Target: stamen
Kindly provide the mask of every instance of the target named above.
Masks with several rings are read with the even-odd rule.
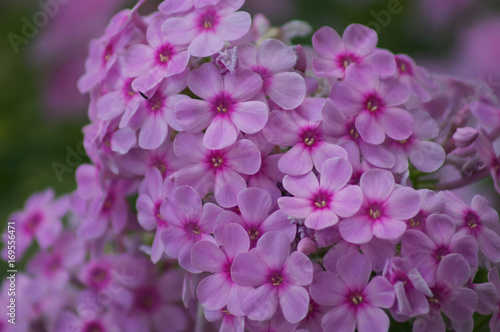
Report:
[[[318,208],[322,208],[326,206],[327,204],[328,203],[324,200],[322,200],[321,203],[317,202],[315,202],[315,204]]]
[[[374,219],[376,219],[380,218],[381,214],[379,210],[377,209],[373,210],[375,209],[370,209],[369,212],[370,217]]]
[[[160,59],[160,61],[165,63],[166,62],[169,60],[169,56],[166,56],[160,53],[159,55]]]
[[[362,296],[361,295],[357,295],[352,297],[352,302],[357,305],[361,303],[363,300]]]
[[[204,23],[204,28],[207,29],[212,28],[212,24],[213,23],[206,21]]]
[[[304,141],[305,144],[309,146],[313,145],[314,143],[314,138],[305,138]]]

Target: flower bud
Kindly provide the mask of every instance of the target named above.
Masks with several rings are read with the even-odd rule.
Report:
[[[470,145],[475,141],[479,134],[477,130],[473,128],[469,127],[464,127],[462,128],[458,128],[454,134],[453,137],[456,146],[460,148],[464,148]]]

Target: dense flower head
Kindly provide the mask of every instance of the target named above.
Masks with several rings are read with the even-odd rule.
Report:
[[[306,37],[313,29],[305,22],[294,21],[274,28],[265,17],[240,11],[244,0],[164,0],[150,16],[138,13],[143,1],[113,17],[103,36],[92,41],[79,89],[90,95],[89,124],[84,129],[84,146],[91,162],[75,168],[77,189],[59,199],[51,189],[33,194],[19,211],[13,213],[4,235],[3,260],[26,259],[26,272],[18,272],[18,287],[26,299],[19,307],[19,331],[145,331],[199,331],[204,328],[228,332],[259,331],[388,331],[394,320],[416,331],[472,331],[474,312],[491,316],[490,329],[499,329],[500,280],[497,267],[500,260],[500,230],[498,214],[486,190],[465,200],[454,190],[489,177],[499,193],[500,163],[495,143],[500,134],[500,108],[494,99],[476,96],[474,83],[426,71],[409,56],[377,48],[377,32],[358,23],[347,26],[342,36],[327,26],[312,34],[311,46],[293,44],[293,36]],[[7,301],[4,281],[0,303]],[[24,258],[37,243],[39,251]],[[3,317],[0,330],[9,330]]]

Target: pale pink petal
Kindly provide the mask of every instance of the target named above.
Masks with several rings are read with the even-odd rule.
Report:
[[[263,222],[266,218],[271,208],[272,204],[271,198],[267,192],[263,190],[255,188],[249,188],[241,192],[240,192],[237,198],[239,208],[242,216],[245,221],[251,224],[259,224]]]
[[[392,192],[394,187],[394,176],[388,171],[376,169],[372,169],[374,170],[369,170],[362,174],[360,181],[360,186],[363,191],[364,196],[371,201],[382,202],[386,200]],[[417,201],[420,202],[420,199]]]
[[[197,133],[206,128],[210,124],[214,117],[213,113],[211,111],[211,104],[203,100],[186,99],[179,102],[175,105],[175,117],[179,124],[185,131],[193,133]]]
[[[242,37],[249,31],[251,24],[251,19],[250,15],[246,12],[241,11],[239,12],[235,12],[221,18],[217,25],[216,24],[214,28],[216,33],[222,40],[231,41],[238,39]]]
[[[320,187],[330,193],[336,192],[343,188],[348,182],[351,178],[352,172],[352,168],[351,164],[347,161],[347,153],[346,153],[346,158],[331,158],[325,161],[322,166],[321,171],[320,183]],[[342,149],[344,152],[346,151]]]
[[[241,102],[237,104],[233,105],[234,109],[229,115],[231,120],[237,128],[243,132],[248,134],[252,134],[257,132],[263,129],[267,122],[268,118],[268,109],[266,105],[262,102],[258,101],[248,101],[246,102]]]
[[[371,306],[365,306],[357,311],[356,320],[356,324],[359,332],[385,332],[389,330],[390,322],[389,318],[385,312],[381,309],[377,307]]]
[[[374,306],[384,308],[389,308],[393,305],[395,298],[395,294],[393,286],[389,282],[388,280],[380,276],[376,276],[370,281],[364,290],[365,299],[369,303]]]
[[[373,233],[377,238],[391,240],[396,240],[400,238],[405,232],[407,228],[407,224],[403,221],[385,217],[381,217],[373,223]]]
[[[383,129],[387,135],[395,140],[402,140],[406,139],[410,136],[413,131],[414,122],[411,114],[406,111],[402,109],[396,108],[386,108],[378,117],[378,121],[380,125]],[[369,143],[376,144],[378,143],[372,143],[365,139]]]
[[[392,76],[396,73],[396,63],[395,58],[393,54],[386,50],[377,49],[370,54],[365,57],[363,62],[372,66],[377,69],[381,77],[385,78]]]
[[[384,210],[383,214],[395,219],[404,220],[409,219],[415,216],[420,210],[421,203],[420,196],[413,188],[404,187],[402,188],[396,188],[392,193],[387,200],[383,205]]]
[[[134,45],[129,48],[125,54],[125,65],[124,69],[128,76],[132,77],[136,77],[143,74],[149,70],[154,67],[155,63],[154,59],[156,54],[155,50],[151,47],[147,45]]]
[[[339,216],[343,218],[351,217],[352,216],[359,211],[363,201],[363,194],[361,189],[357,186],[348,186],[335,193],[331,206],[332,211],[336,213]]]
[[[293,197],[282,197],[278,199],[278,204],[283,211],[288,214],[297,218],[305,218],[309,216],[313,211],[313,207],[312,202],[308,199]]]
[[[267,266],[261,258],[256,255],[252,253],[242,253],[236,257],[231,267],[231,275],[232,279],[236,284],[244,286],[251,286],[253,287],[261,285],[267,281],[269,270]]]
[[[364,100],[362,93],[354,89],[348,85],[344,82],[336,82],[332,87],[330,93],[330,97],[333,101],[333,104],[338,107],[345,117],[356,116],[361,111],[364,106],[362,104]]]
[[[368,111],[362,111],[356,118],[355,122],[356,128],[364,141],[371,144],[380,144],[384,142],[385,138],[385,134],[384,129],[379,122],[376,117],[372,112]],[[389,131],[395,128],[389,127]],[[392,122],[396,122],[394,118]],[[408,137],[411,132],[410,132],[406,138]],[[397,132],[397,129],[393,130]]]
[[[257,60],[260,65],[264,66],[269,69],[273,73],[279,73],[291,70],[294,66],[297,58],[295,54],[291,48],[280,41],[276,39],[266,39],[259,47],[257,55]]]
[[[281,309],[286,320],[291,323],[297,323],[304,319],[308,312],[309,306],[309,295],[307,291],[304,287],[293,285],[287,285],[279,288],[279,301]],[[312,265],[311,267],[311,276],[312,274]]]
[[[419,141],[417,140],[412,142],[411,146],[408,151],[408,157],[411,163],[419,170],[423,172],[433,172],[439,169],[443,164],[445,160],[446,154],[442,146],[436,142],[428,141]]]
[[[217,67],[213,64],[209,63],[205,63],[198,68],[190,73],[188,77],[188,85],[191,91],[198,96],[205,100],[209,100],[215,96],[223,90],[223,79]]]
[[[379,89],[379,75],[375,68],[368,65],[362,65],[354,64],[347,67],[346,72],[345,83],[349,86],[356,89],[358,91],[365,93],[373,93]]]
[[[234,125],[228,117],[219,115],[214,117],[211,122],[206,131],[203,140],[204,146],[208,148],[213,150],[220,149],[230,146],[236,142],[238,132]]]
[[[215,181],[214,192],[217,203],[225,208],[237,206],[237,195],[243,190],[247,187],[245,180],[237,173],[228,168],[223,171],[217,173],[215,177]]]
[[[181,132],[176,135],[174,142],[173,148],[176,156],[181,159],[186,160],[192,162],[198,162],[202,161],[205,157],[207,150],[203,145],[203,133],[195,134],[190,134],[183,132]]]
[[[325,142],[317,142],[311,150],[311,155],[314,166],[316,170],[321,171],[323,166],[324,162],[329,159],[338,157],[347,160],[348,156],[346,151],[338,145]]]
[[[211,273],[221,272],[224,266],[227,261],[226,256],[222,252],[218,246],[210,242],[206,241],[201,241],[196,243],[191,250],[191,262],[194,267],[201,271],[213,272]]]
[[[280,158],[278,162],[278,166],[280,171],[286,174],[293,175],[301,175],[311,171],[313,167],[313,163],[311,154],[310,150],[306,145],[302,143],[298,143],[289,150]]]
[[[261,89],[263,83],[262,78],[251,70],[247,69],[239,69],[233,74],[227,73],[224,78],[224,87],[225,91],[229,94],[232,100],[239,102],[248,100],[255,96]]]
[[[283,184],[286,190],[294,196],[298,197],[309,198],[314,195],[318,191],[319,187],[319,183],[315,175],[311,172],[300,176],[292,176],[286,175],[283,181]]]
[[[293,109],[299,106],[304,100],[306,93],[306,87],[304,79],[300,74],[292,72],[285,72],[276,74],[272,77],[271,82],[265,92],[271,99],[273,101],[281,107],[285,109]]]
[[[313,36],[312,41],[313,46],[315,50],[320,56],[325,57],[332,59],[340,52],[344,51],[344,47],[342,39],[336,31],[330,27],[324,27],[320,28]]]
[[[321,321],[321,325],[324,331],[337,331],[354,332],[356,325],[356,315],[354,310],[350,306],[344,305],[334,307],[334,308],[326,313],[323,317]]]
[[[395,106],[403,104],[408,100],[410,96],[410,92],[408,88],[404,85],[400,83],[397,79],[393,78],[393,79],[382,81],[379,88],[378,92],[381,98],[386,106]]]
[[[297,251],[296,251],[291,254],[283,271],[284,276],[286,281],[295,285],[307,286],[312,283],[313,279],[313,266],[310,259],[305,255]]]
[[[173,17],[166,20],[163,24],[161,30],[166,40],[172,43],[182,45],[189,44],[197,34],[197,24],[196,20],[189,16],[187,17]]]
[[[219,51],[223,48],[224,44],[224,40],[212,31],[204,31],[195,36],[188,48],[188,51],[194,56],[201,57],[205,57],[210,56]]]
[[[326,209],[315,209],[306,219],[304,224],[309,228],[317,230],[321,230],[334,225],[338,223],[338,217],[332,210],[324,208]]]
[[[250,240],[247,233],[241,225],[237,224],[229,224],[224,226],[222,230],[221,235],[223,239],[223,247],[226,254],[228,258],[233,259],[240,254],[248,251],[250,247]]]
[[[231,281],[227,279],[224,275],[220,274],[215,274],[207,277],[202,280],[198,285],[196,293],[198,298],[200,302],[206,309],[213,310],[218,310],[223,308],[227,303],[228,298],[231,287]]]
[[[254,174],[260,170],[261,164],[261,156],[260,152],[256,146],[250,141],[246,139],[242,139],[233,144],[228,151],[224,154],[224,161],[226,166],[237,172],[249,175]]]
[[[186,221],[198,221],[200,218],[202,210],[202,206],[201,199],[199,195],[196,190],[189,186],[181,186],[174,189],[175,207],[181,211],[184,216]]]
[[[265,284],[250,292],[243,300],[241,305],[243,312],[247,315],[249,319],[259,321],[265,321],[271,318],[275,314],[278,304],[278,292],[277,288],[268,283]]]
[[[371,240],[373,236],[372,225],[372,221],[368,217],[364,216],[353,216],[353,217],[346,219],[339,224],[339,230],[341,235],[343,239],[351,243],[358,244],[362,244],[367,243]]]
[[[343,39],[346,50],[353,51],[360,55],[365,55],[369,53],[374,49],[377,44],[378,40],[377,33],[372,29],[360,24],[350,24],[345,30],[343,34]]]
[[[153,114],[148,116],[147,116],[141,128],[139,135],[138,143],[141,148],[146,149],[155,149],[159,147],[165,140],[168,134],[168,126],[165,120],[161,116],[160,114]]]
[[[280,270],[284,267],[285,263],[289,256],[290,252],[290,243],[287,237],[282,234],[278,232],[270,232],[265,234],[258,240],[257,244],[257,248],[255,252],[266,264],[270,270]]]

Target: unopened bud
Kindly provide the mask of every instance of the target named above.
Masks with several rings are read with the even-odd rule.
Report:
[[[307,255],[314,253],[316,250],[317,246],[315,242],[315,241],[308,237],[305,237],[298,243],[297,250]]]
[[[456,146],[460,148],[464,148],[472,144],[477,138],[479,134],[477,130],[473,128],[469,127],[464,127],[462,128],[457,128],[456,132],[453,135],[453,139],[455,143]]]

